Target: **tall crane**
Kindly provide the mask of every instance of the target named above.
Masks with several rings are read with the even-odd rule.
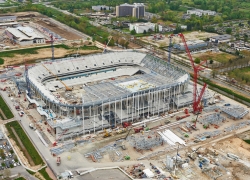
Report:
[[[55,76],[57,81],[58,79],[65,87],[66,91],[72,91],[72,88],[68,87],[63,81],[59,79],[57,75],[55,74],[50,70],[42,63],[42,66],[54,76]]]
[[[205,90],[207,86],[207,85],[205,82],[200,92],[198,92],[197,83],[198,79],[198,75],[199,71],[203,70],[204,68],[201,67],[206,61],[201,62],[199,65],[195,65],[194,61],[192,57],[185,39],[184,35],[181,33],[180,33],[176,35],[174,34],[173,34],[168,37],[179,36],[181,38],[185,48],[187,54],[193,69],[193,82],[194,80],[193,87],[193,112],[194,114],[198,114],[202,111],[202,107],[201,100],[204,94]],[[194,125],[196,126],[196,120]],[[168,52],[171,53],[171,52],[172,51]],[[171,55],[168,56],[171,57]]]
[[[168,59],[168,63],[172,62],[171,61],[171,55],[172,45],[172,41],[173,35],[171,35],[167,38],[169,38],[169,50]]]
[[[198,92],[197,85],[198,75],[199,71],[203,70],[204,68],[201,67],[206,61],[201,62],[199,65],[195,65],[194,61],[192,57],[186,42],[184,35],[181,33],[177,34],[180,36],[185,47],[186,52],[191,63],[193,69],[194,75],[193,79],[194,83],[193,87],[193,113],[196,114],[201,112],[202,110],[202,104],[200,103],[204,93],[207,86],[207,85],[205,82],[200,92],[200,95]],[[196,126],[196,122],[195,120],[195,124]]]
[[[111,35],[108,40],[107,45],[106,42],[103,50],[103,54],[104,53],[108,50],[106,50],[109,43],[113,37]]]

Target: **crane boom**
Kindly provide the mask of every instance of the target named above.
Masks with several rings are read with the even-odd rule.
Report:
[[[177,34],[181,37],[183,43],[187,54],[193,69],[194,73],[193,75],[194,75],[193,79],[194,83],[193,87],[193,113],[199,113],[201,111],[201,107],[200,102],[207,86],[207,84],[204,84],[202,89],[200,93],[197,98],[197,90],[198,72],[201,71],[203,68],[201,66],[205,61],[201,63],[199,64],[201,65],[195,65],[194,61],[192,57],[189,49],[184,36],[182,33]]]
[[[65,87],[66,91],[72,91],[72,88],[68,87],[63,81],[59,79],[57,75],[55,74],[50,70],[42,63],[43,67],[48,71],[54,76],[56,77],[56,79],[60,81]]]

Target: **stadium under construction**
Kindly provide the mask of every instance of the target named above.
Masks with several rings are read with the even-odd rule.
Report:
[[[183,70],[153,55],[132,51],[125,51],[123,52],[112,52],[85,56],[74,58],[67,58],[39,63],[34,66],[29,66],[26,71],[26,80],[28,85],[27,98],[31,104],[35,105],[37,110],[44,118],[48,123],[52,131],[59,137],[63,135],[64,138],[76,136],[116,126],[125,122],[137,122],[154,116],[158,116],[170,111],[173,111],[192,104],[192,87],[189,74]],[[207,90],[202,98],[204,103],[210,96]]]

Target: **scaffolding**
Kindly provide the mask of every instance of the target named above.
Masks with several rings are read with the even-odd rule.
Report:
[[[240,119],[244,117],[245,115],[249,113],[249,110],[241,106],[235,106],[231,105],[229,106],[225,106],[221,107],[221,111],[225,113],[230,117],[234,119]]]
[[[212,124],[214,125],[218,125],[222,124],[222,122],[226,120],[226,118],[222,116],[221,117],[221,113],[212,113],[214,114],[210,114],[205,116],[201,119],[199,121],[201,124],[206,125]]]

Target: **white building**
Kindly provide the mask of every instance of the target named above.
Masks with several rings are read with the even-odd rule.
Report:
[[[113,8],[114,7],[110,7],[105,5],[99,5],[95,6],[92,6],[92,10],[97,11],[108,10],[112,10]]]
[[[227,34],[222,35],[214,36],[210,37],[210,42],[220,43],[229,42],[230,42],[232,38],[231,35]]]
[[[211,15],[210,16],[217,14],[216,13],[215,11],[205,10],[198,9],[195,9],[191,10],[187,10],[187,14],[192,15],[193,14],[197,16],[207,15]]]
[[[41,33],[30,27],[25,27],[19,26],[21,27],[11,28],[7,28],[5,31],[5,33],[9,38],[11,40],[18,44],[23,45],[41,44],[42,44],[46,43],[45,38]]]
[[[129,30],[131,31],[135,29],[136,33],[143,33],[145,29],[146,33],[147,32],[151,29],[153,31],[155,31],[155,26],[158,26],[159,32],[162,32],[162,27],[163,26],[152,23],[133,23],[135,24],[130,24],[129,26]]]

